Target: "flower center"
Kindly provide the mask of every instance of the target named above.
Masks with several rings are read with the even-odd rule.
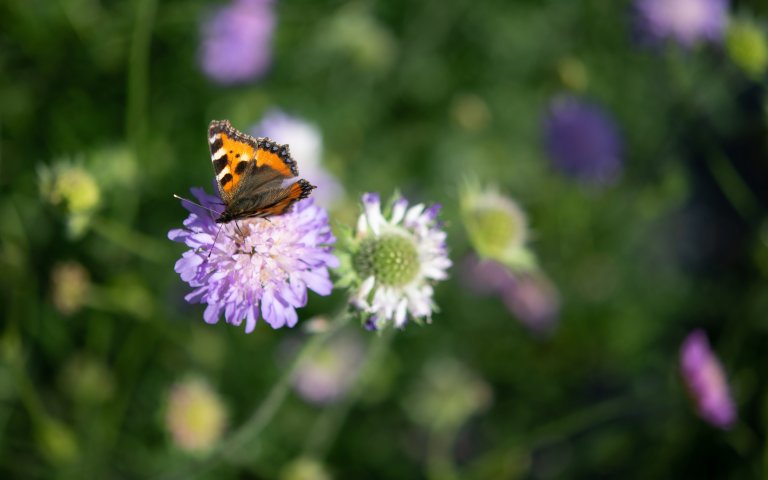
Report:
[[[503,251],[508,248],[511,244],[519,244],[521,239],[521,233],[517,219],[513,218],[508,211],[500,208],[477,208],[467,220],[468,230],[477,237],[488,251],[497,252]]]
[[[392,286],[403,286],[415,278],[419,270],[419,263],[418,252],[412,240],[402,235],[396,234],[386,234],[379,237],[371,237],[363,240],[358,251],[353,258],[354,268],[360,277],[364,279],[373,275],[380,284]]]

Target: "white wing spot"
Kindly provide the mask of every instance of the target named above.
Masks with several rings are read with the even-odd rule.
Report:
[[[229,166],[226,166],[225,168],[221,170],[217,176],[217,180],[219,180],[220,181],[225,175],[230,173]]]

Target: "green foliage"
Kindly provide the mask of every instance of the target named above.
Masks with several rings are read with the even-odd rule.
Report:
[[[766,7],[758,1],[737,2],[752,9],[756,23],[732,32],[725,50],[711,45],[687,51],[667,45],[646,49],[633,40],[628,1],[324,1],[278,1],[271,67],[265,77],[239,86],[219,86],[202,75],[198,60],[200,24],[219,3],[204,1],[8,0],[0,3],[0,401],[0,478],[149,478],[177,474],[187,478],[533,478],[658,477],[753,478],[767,475],[768,321],[768,161],[764,30]],[[171,386],[188,375],[206,379],[228,410],[228,435],[239,430],[279,383],[296,353],[289,343],[310,334],[299,328],[274,331],[262,320],[251,336],[224,323],[205,325],[202,306],[184,302],[188,289],[172,268],[184,249],[166,239],[168,230],[179,227],[187,213],[172,196],[199,185],[212,192],[212,174],[205,133],[209,120],[227,118],[244,131],[273,106],[309,120],[323,131],[325,166],[342,181],[348,196],[331,214],[339,229],[354,228],[361,192],[399,190],[412,201],[441,202],[453,265],[451,279],[434,287],[438,312],[430,325],[410,325],[389,339],[367,331],[375,354],[346,401],[321,409],[290,393],[243,450],[194,459],[173,446],[163,420]],[[478,296],[468,285],[462,262],[473,251],[459,204],[461,181],[472,176],[517,200],[527,216],[529,246],[561,296],[560,324],[549,336],[537,336],[517,321],[499,298]],[[542,148],[541,120],[549,98],[564,91],[579,92],[614,113],[625,141],[624,173],[615,185],[583,186],[553,169]],[[711,428],[695,415],[677,374],[678,347],[688,330],[704,327],[729,376],[741,420],[731,432]],[[326,299],[312,294],[298,322],[344,310],[347,291],[342,288]],[[473,220],[491,230],[490,217]]]

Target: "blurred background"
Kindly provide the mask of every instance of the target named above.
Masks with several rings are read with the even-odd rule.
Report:
[[[446,1],[92,0],[1,0],[0,13],[0,475],[4,478],[168,478],[193,466],[185,478],[655,478],[659,477],[754,478],[768,476],[768,269],[766,84],[768,7],[761,1],[692,0]],[[343,308],[348,294],[340,289],[327,298],[312,294],[296,328],[273,330],[262,321],[250,336],[228,324],[205,325],[202,306],[184,302],[189,288],[173,270],[185,247],[166,238],[188,214],[171,194],[187,195],[192,186],[214,191],[205,131],[210,120],[227,118],[241,130],[289,144],[304,176],[321,187],[314,195],[330,212],[334,226],[354,225],[363,191],[400,192],[413,201],[440,202],[453,263],[450,280],[435,286],[438,312],[429,326],[410,325],[398,333],[375,367],[358,372],[378,335],[353,323],[333,338],[293,379],[290,392],[259,433],[237,454],[214,460],[207,452],[238,429],[267,396],[316,326]],[[507,197],[528,218],[525,248],[536,260],[532,271],[479,260],[470,216],[460,210],[464,178]],[[487,283],[494,267],[512,279],[502,288]]]

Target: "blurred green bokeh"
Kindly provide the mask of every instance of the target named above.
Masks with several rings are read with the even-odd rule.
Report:
[[[190,470],[203,478],[756,478],[768,476],[768,141],[764,29],[768,7],[757,0],[731,2],[747,26],[730,32],[727,46],[645,48],[634,39],[629,1],[563,0],[278,1],[274,4],[275,26],[268,72],[252,81],[228,86],[212,82],[200,70],[201,25],[224,3],[205,0],[0,0],[0,478],[155,478]],[[187,376],[205,378],[227,410],[229,432],[235,431],[265,399],[297,353],[291,344],[313,336],[300,326],[343,309],[345,292],[311,297],[296,329],[273,330],[262,321],[251,335],[224,323],[205,325],[202,306],[183,301],[189,289],[173,270],[184,248],[166,237],[187,215],[173,194],[187,196],[190,187],[213,188],[205,131],[210,120],[226,118],[244,132],[273,107],[317,125],[323,137],[323,165],[342,182],[347,195],[331,209],[335,226],[354,226],[361,192],[401,192],[412,201],[441,202],[452,260],[451,279],[435,287],[438,312],[429,326],[410,325],[395,335],[376,368],[367,369],[321,454],[307,456],[307,438],[333,407],[316,407],[292,392],[247,449],[209,463],[176,447],[163,421],[171,387]],[[560,295],[557,328],[544,335],[529,331],[497,298],[478,295],[468,286],[464,261],[472,252],[458,205],[464,180],[473,178],[514,198],[527,213],[530,249]],[[614,115],[624,140],[623,173],[613,185],[586,185],[556,171],[545,153],[541,126],[550,99],[567,92],[595,101]],[[696,415],[677,372],[678,347],[693,328],[705,328],[729,378],[740,419],[730,432],[709,426]],[[376,343],[377,334],[362,331],[367,345]]]

